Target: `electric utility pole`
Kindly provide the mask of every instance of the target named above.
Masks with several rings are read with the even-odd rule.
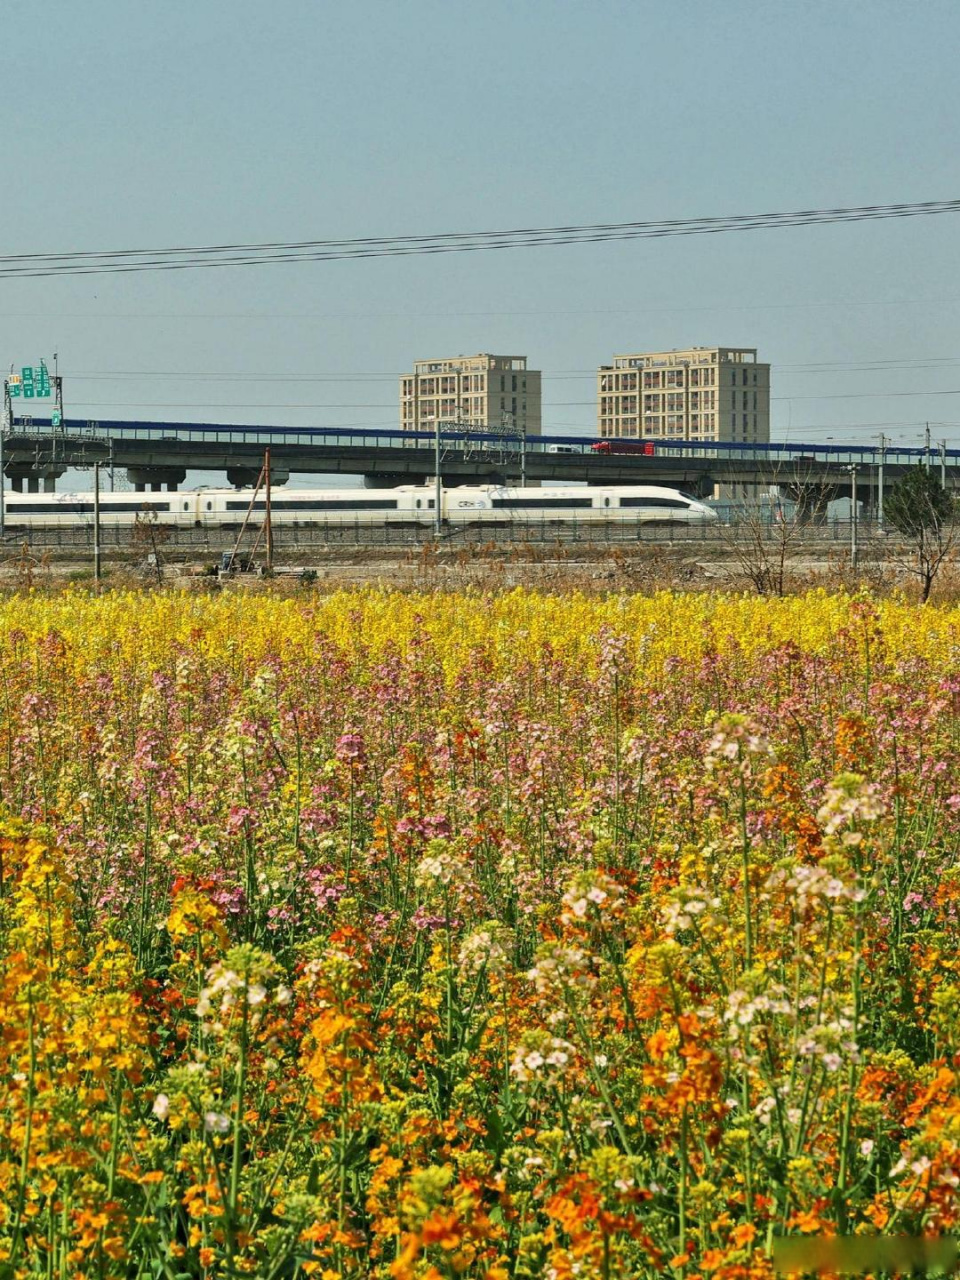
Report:
[[[100,464],[98,460],[94,465],[94,505],[93,552],[95,589],[99,591],[101,580],[101,532],[100,509]]]
[[[442,532],[442,510],[441,506],[442,498],[441,463],[441,439],[440,420],[438,416],[435,426],[435,531],[438,539]]]
[[[849,468],[851,476],[851,565],[854,570],[858,565],[858,522],[857,499],[857,478],[858,464],[852,464]]]

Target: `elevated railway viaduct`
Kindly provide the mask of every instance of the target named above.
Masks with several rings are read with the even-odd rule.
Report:
[[[178,488],[193,470],[226,472],[229,484],[254,484],[268,446],[274,482],[282,484],[292,475],[359,475],[370,488],[423,482],[436,471],[437,441],[426,433],[226,424],[67,420],[55,430],[46,419],[14,418],[1,434],[3,470],[16,490],[51,491],[68,468],[100,464],[125,471],[136,489]],[[445,484],[585,481],[591,484],[661,484],[706,497],[716,485],[776,486],[815,518],[831,499],[855,494],[868,510],[876,505],[881,479],[888,484],[920,461],[937,468],[948,488],[960,489],[960,450],[877,447],[873,445],[771,444],[753,446],[714,442],[656,442],[653,452],[597,452],[595,437],[545,436],[519,440],[444,429],[440,439],[440,471]]]

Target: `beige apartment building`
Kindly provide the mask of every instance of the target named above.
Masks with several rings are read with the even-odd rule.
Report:
[[[400,378],[400,421],[402,430],[434,430],[438,421],[475,430],[522,432],[538,436],[541,432],[541,372],[527,369],[527,357],[497,355],[482,353],[474,356],[415,361],[413,373]]]
[[[708,347],[697,347],[689,349],[615,356],[612,365],[601,366],[598,372],[598,434],[605,438],[627,438],[693,440],[762,443],[770,440],[770,364],[758,362],[756,349]]]

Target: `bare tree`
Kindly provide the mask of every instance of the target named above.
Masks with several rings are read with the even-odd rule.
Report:
[[[161,547],[170,539],[171,531],[168,526],[160,524],[156,510],[145,503],[143,510],[135,515],[135,520],[132,529],[132,540],[134,545],[143,548],[149,547],[155,570],[158,584],[162,584],[163,578],[161,552]]]
[[[762,595],[784,596],[791,561],[797,556],[805,529],[793,513],[788,513],[779,495],[775,477],[770,486],[770,503],[744,502],[733,509],[731,521],[720,527],[721,537],[744,578]]]

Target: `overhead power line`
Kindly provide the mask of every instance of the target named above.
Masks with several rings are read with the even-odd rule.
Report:
[[[512,229],[499,231],[442,233],[431,235],[374,237],[278,242],[99,251],[48,252],[0,255],[0,279],[200,269],[285,262],[324,261],[487,251],[516,248],[713,234],[728,232],[904,218],[960,212],[960,199],[718,217]]]
[[[357,401],[335,402],[282,402],[274,400],[267,402],[229,402],[218,400],[210,402],[158,401],[137,400],[133,401],[107,400],[83,401],[76,400],[70,403],[83,408],[95,406],[126,408],[137,406],[155,408],[219,408],[304,409],[389,409],[397,407],[394,402],[373,402]],[[935,390],[813,395],[771,396],[771,402],[786,402],[848,400],[960,396],[960,389]],[[595,408],[596,399],[543,402],[542,409],[573,407]]]
[[[63,375],[73,381],[173,380],[178,382],[281,383],[289,384],[328,383],[359,383],[382,382],[394,384],[410,372],[364,372],[325,374],[231,372],[143,369],[135,370],[65,371]],[[866,374],[934,370],[952,371],[952,367],[960,363],[960,357],[922,357],[914,359],[903,357],[853,362],[841,361],[789,364],[778,363],[773,366],[774,376],[817,376],[852,373]],[[588,369],[540,370],[543,380],[595,380],[601,369]]]

